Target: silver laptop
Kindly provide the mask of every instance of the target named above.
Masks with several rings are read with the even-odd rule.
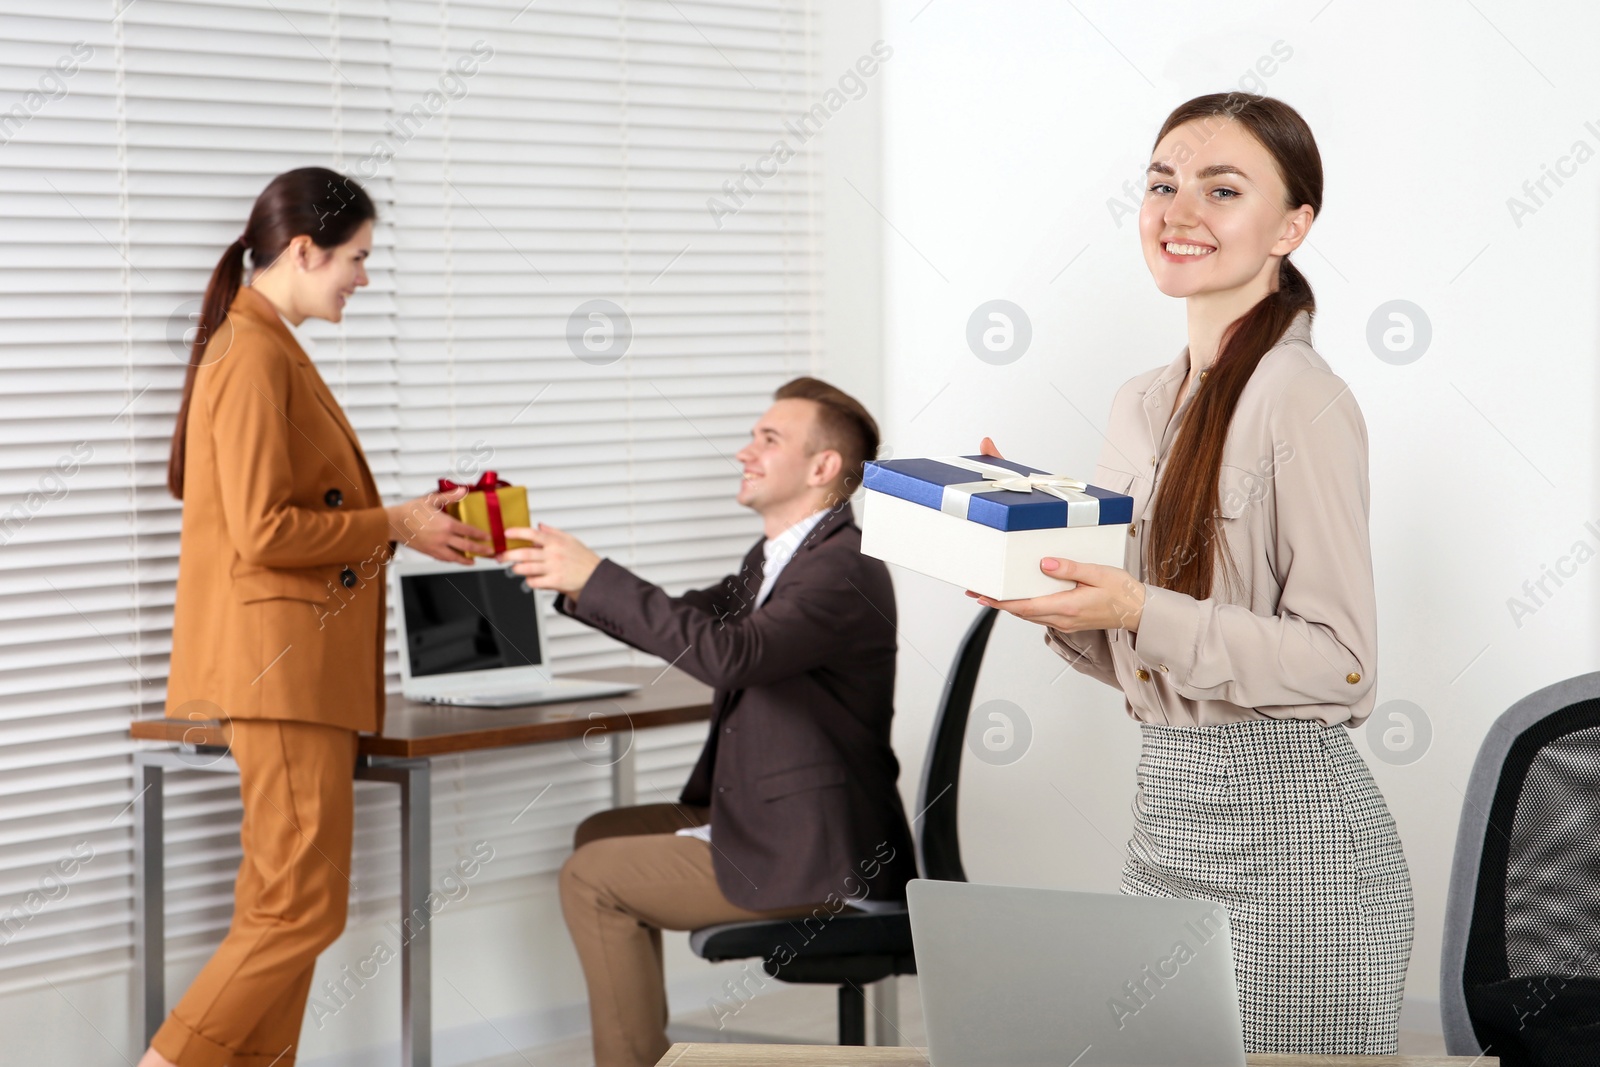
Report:
[[[433,703],[487,707],[509,707],[610,696],[638,689],[634,684],[552,676],[543,622],[544,597],[528,590],[508,566],[480,559],[472,567],[432,561],[398,560],[389,567],[399,633],[403,695],[410,699]]]
[[[1246,1061],[1226,910],[1208,901],[1032,889],[917,879],[909,883],[907,894],[931,1064],[936,1067],[1245,1067]]]

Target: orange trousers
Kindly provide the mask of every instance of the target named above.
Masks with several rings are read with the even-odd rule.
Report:
[[[298,1053],[300,1029],[318,955],[342,933],[346,920],[350,879],[356,734],[349,729],[310,723],[258,719],[232,721],[232,753],[239,767],[243,817],[240,834],[243,857],[236,880],[234,912],[228,934],[153,1038],[155,1050],[180,1067],[291,1067]]]

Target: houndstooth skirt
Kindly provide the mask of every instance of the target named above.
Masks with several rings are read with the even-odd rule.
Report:
[[[1309,721],[1263,719],[1198,728],[1143,724],[1134,831],[1121,877],[1124,894],[1206,899],[1224,905],[1228,912],[1246,1050],[1253,1053],[1350,1054],[1380,1055],[1396,1053],[1399,1012],[1413,931],[1413,905],[1409,875],[1395,824],[1363,758],[1351,743],[1348,728]]]

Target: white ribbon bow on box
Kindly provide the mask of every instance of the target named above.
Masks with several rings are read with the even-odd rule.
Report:
[[[1009,469],[963,457],[940,457],[934,461],[963,468],[984,475],[984,480],[943,486],[941,512],[963,519],[968,519],[971,498],[974,494],[999,491],[1029,493],[1036,490],[1058,497],[1068,504],[1068,527],[1099,525],[1099,499],[1084,492],[1088,485],[1084,481],[1047,473],[1021,474]]]

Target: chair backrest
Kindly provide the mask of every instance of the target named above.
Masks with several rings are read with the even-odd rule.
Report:
[[[1441,968],[1441,1008],[1447,1047],[1451,1055],[1474,1055],[1487,1050],[1506,1067],[1574,1067],[1600,1062],[1600,1040],[1593,1023],[1600,1015],[1600,739],[1600,672],[1554,684],[1517,702],[1497,720],[1481,747],[1465,794],[1447,905]]]
[[[982,660],[998,611],[985,606],[973,620],[959,646],[944,685],[925,760],[917,802],[919,825],[912,825],[919,872],[925,878],[956,881],[967,881],[961,859],[958,828],[958,802],[960,769],[969,714]]]

